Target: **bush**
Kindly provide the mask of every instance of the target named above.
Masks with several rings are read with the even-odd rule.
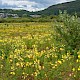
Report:
[[[63,21],[59,23],[58,21],[54,27],[55,30],[54,30],[56,34],[55,37],[56,42],[57,40],[57,44],[58,42],[64,44],[65,45],[65,49],[66,53],[68,51],[70,51],[71,54],[74,55],[75,58],[77,58],[77,52],[79,51],[80,45],[80,23],[77,16],[76,15],[70,16],[72,15],[68,15],[66,11],[64,11],[63,15],[61,11],[59,17],[59,20]],[[59,45],[58,46],[59,48]]]

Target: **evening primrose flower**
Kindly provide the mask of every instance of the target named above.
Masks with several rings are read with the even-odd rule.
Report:
[[[64,61],[65,63],[65,59],[61,59],[63,63]]]
[[[47,51],[49,48],[50,47],[46,47]]]
[[[17,66],[21,65],[17,62],[16,65]]]
[[[75,68],[73,68],[72,71],[75,71]]]
[[[56,64],[53,66],[57,67],[59,65]]]
[[[79,62],[78,58],[76,61],[77,62]]]
[[[46,56],[48,59],[50,55],[48,54]]]
[[[14,66],[11,66],[11,70],[15,70]]]
[[[34,55],[30,54],[25,56],[29,57],[27,58],[33,58],[33,56]]]
[[[65,49],[61,48],[60,47],[60,51],[63,51]]]
[[[60,64],[62,64],[62,62],[60,60],[56,61]]]
[[[76,77],[76,75],[73,76]]]
[[[24,75],[25,73],[26,72],[21,73]]]
[[[39,74],[36,72],[34,72],[34,75],[37,76]]]
[[[47,77],[47,74],[45,74],[45,77]]]
[[[0,66],[2,69],[3,67],[3,65]]]
[[[26,66],[31,66],[32,64],[32,62],[26,62]]]
[[[10,72],[11,75],[15,75],[15,72]]]
[[[37,67],[40,69],[38,70],[41,70],[41,66]]]
[[[79,65],[78,71],[80,71],[80,67]]]
[[[6,54],[2,54],[1,59],[2,61],[4,59],[5,55]]]
[[[65,55],[62,55],[63,60],[64,59],[67,59],[69,57]]]
[[[53,66],[52,69],[53,67],[53,69],[57,67]]]
[[[10,55],[9,58],[13,58],[13,55]]]
[[[78,55],[79,60],[80,59],[80,55]]]
[[[22,63],[21,61],[20,66],[23,67],[24,65],[23,61]]]
[[[8,61],[12,62],[14,60],[11,59]]]
[[[34,73],[35,77],[36,76],[40,73],[39,70],[36,70]]]
[[[29,66],[29,62],[28,63],[27,61],[26,66]]]
[[[42,69],[44,69],[44,66],[41,66]]]

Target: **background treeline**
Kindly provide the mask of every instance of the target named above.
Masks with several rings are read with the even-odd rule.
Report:
[[[55,21],[59,22],[63,22],[59,17],[59,15],[55,16],[57,15],[52,15],[48,16],[43,16],[35,18],[31,17],[25,17],[13,18],[0,18],[0,23],[17,23],[30,22],[57,22]],[[80,18],[78,17],[79,22],[80,20]],[[73,15],[72,15],[73,17],[76,13]]]
[[[4,22],[8,23],[11,23],[16,22],[16,23],[20,22],[18,23],[23,22],[50,22],[55,21],[58,17],[59,16],[55,16],[51,15],[52,16],[46,16],[42,17],[44,16],[37,18],[28,17],[24,18],[25,17],[19,18],[0,18],[0,23],[6,23]]]

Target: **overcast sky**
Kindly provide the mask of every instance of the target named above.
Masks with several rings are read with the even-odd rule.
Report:
[[[74,1],[72,0],[0,0],[0,8],[13,9],[22,9],[30,11],[35,11],[42,10],[52,5],[65,2]]]

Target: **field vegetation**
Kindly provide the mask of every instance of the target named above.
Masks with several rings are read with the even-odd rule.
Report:
[[[0,23],[0,80],[80,80],[80,23],[76,16],[71,16],[66,14],[66,12],[63,14],[61,14],[57,17],[59,17],[58,21],[56,20],[49,22],[35,22],[13,23]]]
[[[33,17],[35,18],[31,17],[24,17],[14,18],[10,17],[12,18],[0,18],[0,23],[18,23],[31,22],[51,22],[55,21],[56,18],[57,20],[57,16],[53,15],[49,16],[47,16],[35,17],[37,18]],[[44,17],[44,18],[43,19],[43,17]]]

